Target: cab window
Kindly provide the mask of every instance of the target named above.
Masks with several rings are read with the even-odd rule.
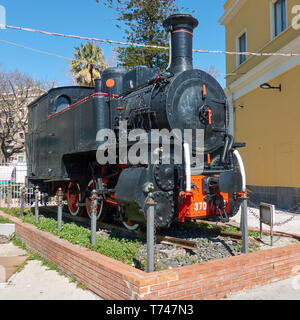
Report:
[[[70,98],[64,95],[60,96],[56,99],[55,109],[55,112],[58,112],[68,107],[71,103]]]

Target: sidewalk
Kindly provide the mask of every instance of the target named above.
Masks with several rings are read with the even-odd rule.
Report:
[[[237,293],[230,295],[227,297],[219,300],[300,300],[300,275],[297,276],[299,277],[295,277],[273,283],[273,284],[261,287],[258,287],[251,290],[247,290]]]
[[[224,300],[300,300],[300,272],[297,276],[284,280],[276,282],[270,285],[255,288],[251,290],[247,290],[227,296]],[[290,221],[279,226],[274,226],[274,231],[279,231],[289,233],[300,234],[300,215],[297,215]],[[248,210],[248,227],[259,228],[259,220],[255,217],[259,216],[259,210],[249,207]],[[274,236],[274,247],[277,247],[287,245],[296,241],[290,238]],[[281,223],[286,221],[292,216],[283,211],[276,211],[275,219],[275,223]],[[262,240],[264,243],[261,247],[261,249],[268,249],[272,248],[270,245],[270,236],[263,236]],[[241,209],[236,216],[230,220],[240,223]],[[263,229],[270,230],[269,226],[263,224]],[[296,269],[300,271],[300,267]]]
[[[57,271],[53,270],[48,270],[47,266],[42,266],[41,261],[35,260],[29,260],[22,270],[13,274],[6,283],[0,283],[0,300],[102,300],[101,298],[90,291],[77,288],[76,282],[70,282],[70,278],[59,275]],[[6,244],[0,244],[0,258],[21,256],[27,252],[15,246],[11,242]]]

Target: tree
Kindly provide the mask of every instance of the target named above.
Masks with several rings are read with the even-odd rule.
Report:
[[[164,20],[171,14],[179,10],[175,0],[102,0],[103,4],[116,10],[118,14],[117,20],[121,22],[125,22],[125,32],[127,42],[137,43],[146,45],[168,47],[168,36],[162,25]],[[125,48],[121,47],[118,48],[118,59],[124,67],[131,68],[137,65],[145,65],[151,68],[155,66],[162,70],[167,67],[169,58],[167,51],[162,49],[129,46]],[[116,25],[120,28],[120,25]]]
[[[78,85],[83,86],[94,86],[94,80],[101,77],[101,70],[106,69],[107,65],[101,49],[93,44],[87,41],[86,45],[82,44],[80,48],[75,46],[75,50],[74,58],[71,62],[71,71],[73,74]]]
[[[28,121],[27,116],[28,112],[27,109],[27,105],[36,98],[44,93],[48,89],[54,86],[55,82],[40,82],[35,80],[28,75],[22,74],[18,71],[12,72],[0,72],[0,149],[5,160],[8,161],[10,157],[16,154],[24,152],[25,146],[25,135],[27,132]]]
[[[210,65],[210,66],[205,68],[205,71],[215,78],[221,77],[220,76],[220,74],[216,67],[214,65]]]

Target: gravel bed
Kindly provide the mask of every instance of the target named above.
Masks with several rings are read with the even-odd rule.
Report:
[[[206,261],[223,258],[240,254],[240,246],[236,247],[239,243],[228,238],[227,239],[195,229],[188,229],[175,226],[177,227],[172,227],[167,230],[160,230],[158,234],[181,238],[188,240],[196,241],[198,246],[196,250],[191,250],[185,249],[171,245],[160,243],[156,244],[156,254],[157,258],[156,265],[156,270],[162,270],[175,268],[194,264]],[[118,231],[111,231],[106,229],[102,229],[97,232],[98,236],[106,238],[108,237],[125,238],[132,240],[138,239],[134,234],[125,233]],[[142,245],[139,249],[139,253],[135,257],[135,267],[140,269],[145,270],[146,266],[147,248],[146,242],[144,240]]]

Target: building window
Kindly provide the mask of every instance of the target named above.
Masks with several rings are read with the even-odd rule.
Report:
[[[246,33],[243,33],[239,38],[238,36],[237,43],[237,51],[240,52],[246,52],[247,48],[246,41]],[[246,55],[237,55],[237,64],[238,66],[242,64],[242,63],[246,61]]]
[[[18,162],[24,162],[24,157],[22,156],[18,156]]]
[[[271,6],[271,27],[272,35],[271,33],[272,38],[276,37],[278,35],[282,32],[287,28],[287,19],[286,4],[286,0],[277,0],[276,2],[272,1]]]

